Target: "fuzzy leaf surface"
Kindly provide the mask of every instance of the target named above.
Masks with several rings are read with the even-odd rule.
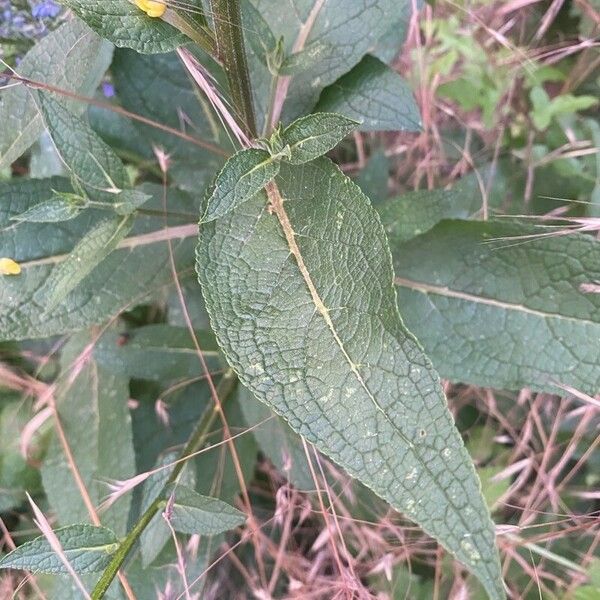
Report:
[[[39,97],[43,115],[51,136],[59,154],[72,175],[88,192],[93,197],[99,195],[101,199],[107,196],[111,201],[116,193],[130,185],[123,163],[107,144],[81,119],[50,95],[40,92]]]
[[[569,385],[594,396],[600,389],[600,366],[596,341],[600,338],[600,294],[586,293],[582,285],[600,280],[600,243],[589,236],[574,235],[537,238],[545,230],[523,225],[489,222],[443,221],[431,231],[408,242],[393,246],[397,279],[400,311],[407,325],[416,334],[441,375],[452,380],[506,389],[519,389],[526,386],[537,390],[558,392],[557,384]],[[501,239],[532,235],[534,238]]]
[[[302,166],[282,165],[277,181],[283,200],[275,203],[271,187],[272,208],[268,211],[261,193],[224,217],[201,227],[197,252],[197,268],[212,326],[230,364],[234,367],[243,383],[260,399],[288,421],[290,427],[420,525],[477,575],[493,600],[504,597],[493,528],[470,457],[466,451],[449,412],[436,371],[398,315],[391,260],[384,230],[363,192],[325,158]]]
[[[239,151],[227,161],[217,176],[212,191],[207,201],[207,207],[200,221],[207,222],[216,219],[228,213],[238,205],[248,200],[262,189],[270,181],[275,177],[279,170],[279,162],[273,159],[267,151],[253,148]]]
[[[292,164],[302,164],[318,158],[333,148],[357,126],[357,122],[338,114],[330,113],[315,113],[298,119],[288,126],[282,133],[282,144],[290,146],[291,156],[288,161]]]
[[[245,514],[219,499],[202,495],[185,486],[174,484],[167,490],[167,494],[173,494],[172,512],[170,519],[173,528],[181,533],[207,535],[213,535],[230,530],[244,523],[246,519]]]
[[[101,572],[107,565],[113,552],[117,549],[118,539],[110,529],[83,524],[77,524],[57,529],[54,532],[60,543],[66,557],[76,573],[92,573]],[[62,560],[54,551],[44,536],[39,536],[33,540],[20,545],[17,549],[0,559],[0,569],[5,568],[27,570],[36,573],[68,573]]]
[[[44,289],[47,295],[46,302],[46,310],[51,311],[73,291],[85,277],[93,271],[117,246],[130,230],[132,223],[132,219],[128,217],[102,219],[90,232],[89,230],[68,256],[53,269],[48,282]]]
[[[375,57],[367,55],[350,71],[324,90],[315,110],[339,113],[359,122],[358,131],[419,131],[421,127],[420,114],[409,85],[398,73]]]
[[[161,19],[150,17],[129,0],[63,0],[64,4],[71,8],[76,14],[101,36],[109,40],[117,46],[131,48],[141,53],[163,53],[172,50],[189,41],[187,37],[172,26]]]
[[[19,63],[18,74],[24,77],[88,96],[92,94],[110,63],[112,55],[112,46],[97,35],[79,20],[73,19],[38,41]],[[35,101],[34,92],[22,84],[4,89],[0,95],[0,168],[8,166],[23,154],[38,138],[43,131],[44,124]],[[79,105],[79,112],[83,110],[83,105]]]

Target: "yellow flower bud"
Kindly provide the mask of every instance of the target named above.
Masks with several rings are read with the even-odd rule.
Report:
[[[166,9],[166,5],[164,1],[148,0],[135,0],[135,4],[149,16],[152,17],[161,17],[165,13]]]
[[[17,262],[10,258],[2,257],[4,258],[0,258],[0,275],[17,275],[21,273],[21,267]]]

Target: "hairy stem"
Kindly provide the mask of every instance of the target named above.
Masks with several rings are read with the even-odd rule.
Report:
[[[131,550],[158,511],[165,505],[166,500],[162,497],[166,488],[177,480],[186,463],[183,459],[201,449],[205,443],[219,412],[216,405],[205,411],[182,451],[169,477],[158,496],[141,516],[135,525],[120,544],[114,555],[98,581],[91,595],[92,600],[101,600],[105,594]],[[222,403],[233,393],[237,384],[237,379],[232,370],[228,370],[224,375],[218,385],[217,392]]]
[[[252,138],[256,137],[256,127],[252,99],[251,86],[245,51],[240,6],[239,0],[210,0],[211,8],[213,16],[218,56],[227,75],[231,94],[232,103],[240,118],[248,136]]]

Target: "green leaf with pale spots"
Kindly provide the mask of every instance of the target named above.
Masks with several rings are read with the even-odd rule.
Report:
[[[200,222],[207,222],[218,218],[228,213],[238,205],[250,199],[275,177],[279,170],[279,160],[272,158],[268,151],[257,149],[246,149],[238,152],[228,160],[217,176],[206,204],[206,208]]]
[[[151,18],[134,4],[128,0],[61,0],[64,4],[70,8],[95,31],[101,36],[109,40],[117,46],[131,48],[141,53],[165,53],[189,42],[188,38],[172,26],[159,18]]]
[[[418,131],[422,128],[419,111],[408,83],[395,71],[375,57],[368,55],[353,69],[323,91],[315,110],[340,113],[359,122],[358,131]]]
[[[531,388],[554,393],[565,392],[558,386],[567,385],[594,396],[600,388],[600,365],[597,342],[600,337],[600,294],[586,291],[586,286],[600,280],[600,243],[591,236],[576,234],[548,237],[548,229],[513,223],[453,221],[443,221],[429,232],[405,243],[393,245],[400,311],[407,325],[418,337],[436,367],[444,378],[478,385],[509,389]]]
[[[261,193],[225,216],[201,227],[197,252],[197,269],[214,331],[226,357],[244,384],[262,401],[287,420],[289,426],[433,536],[481,580],[493,600],[505,598],[493,527],[469,456],[456,429],[434,368],[399,317],[393,283],[393,272],[385,232],[366,196],[326,158],[299,167],[283,163],[276,184],[266,187],[272,205],[268,211]]]
[[[90,196],[95,199],[112,201],[117,193],[130,186],[124,164],[108,145],[83,121],[67,109],[50,94],[39,92],[40,105],[43,116],[59,155],[77,182],[82,185]]]
[[[92,573],[101,572],[107,565],[118,546],[118,539],[110,529],[83,524],[77,524],[61,528],[54,531],[66,558],[73,569],[77,573]],[[54,551],[44,536],[39,536],[33,540],[20,545],[17,549],[0,559],[0,569],[5,568],[31,571],[35,573],[69,573],[63,561]]]
[[[281,134],[281,141],[283,145],[289,145],[291,156],[287,160],[292,164],[303,164],[321,156],[333,148],[356,127],[358,123],[341,115],[330,113],[315,113],[298,119],[288,126]]]

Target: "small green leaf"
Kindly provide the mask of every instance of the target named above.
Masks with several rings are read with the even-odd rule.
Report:
[[[109,40],[119,47],[126,47],[131,48],[141,53],[165,53],[189,42],[188,38],[173,27],[161,19],[149,17],[130,0],[63,0],[64,4],[71,8],[75,13],[100,35]]]
[[[418,190],[406,193],[399,197],[390,198],[376,207],[378,211],[392,247],[428,231],[443,219],[456,218],[467,219],[481,213],[484,201],[484,193],[488,187],[488,181],[494,170],[490,167],[482,167],[477,173],[473,172],[464,176],[454,183],[450,189],[442,188],[430,190]],[[505,195],[504,181],[499,173],[494,173],[494,184],[489,191],[487,201],[489,207],[495,208],[499,206]]]
[[[349,133],[358,126],[358,122],[338,114],[321,112],[299,118],[287,127],[281,134],[281,143],[289,146],[291,155],[288,161],[292,164],[303,164],[321,156],[333,148]]]
[[[77,203],[63,196],[37,204],[24,212],[11,218],[14,221],[39,223],[60,222],[70,220],[78,216],[83,206],[83,199],[76,196],[81,202]]]
[[[114,209],[117,214],[125,216],[132,213],[147,202],[152,196],[140,190],[132,189],[126,189],[114,197]]]
[[[18,65],[18,75],[86,96],[92,95],[111,61],[112,53],[112,46],[98,36],[79,20],[74,19],[66,23],[36,42]],[[3,89],[0,107],[0,169],[8,166],[23,154],[39,137],[43,132],[44,124],[35,101],[35,93],[28,87],[21,84]],[[84,103],[71,103],[75,109],[81,112],[88,106]]]
[[[273,158],[267,151],[258,149],[246,149],[238,152],[228,160],[217,176],[212,188],[212,192],[208,198],[205,211],[200,222],[208,222],[216,219],[228,213],[238,205],[250,199],[262,189],[270,181],[276,176],[279,170],[279,161]]]
[[[113,251],[130,230],[132,223],[131,218],[125,217],[120,219],[112,218],[102,220],[91,230],[85,236],[77,245],[65,260],[57,265],[52,272],[46,288],[46,311],[50,311],[63,301],[66,297],[97,265]]]
[[[122,162],[107,144],[83,121],[77,117],[49,94],[39,91],[40,104],[44,118],[59,154],[75,179],[84,186],[90,197],[113,200],[115,195],[125,188],[129,187],[128,177]]]
[[[86,524],[77,524],[61,528],[54,531],[70,564],[77,573],[94,573],[102,571],[107,565],[110,560],[111,554],[115,552],[118,546],[118,539],[112,531],[104,527],[97,527]],[[0,568],[5,568],[25,570],[37,573],[68,573],[63,561],[54,551],[45,537],[41,536],[23,544],[13,551],[0,559]]]
[[[170,538],[170,532],[160,512],[157,512],[154,516],[142,534],[140,539],[142,563],[146,569],[158,556]],[[175,451],[168,451],[160,456],[155,467],[165,467],[152,475],[144,484],[142,502],[142,513],[159,497],[173,469],[173,462],[177,460],[179,454]],[[187,465],[179,479],[184,484],[193,486],[195,481],[195,471]]]
[[[167,489],[167,497],[173,495],[172,510],[169,519],[174,529],[182,533],[206,535],[213,535],[230,530],[244,523],[246,519],[245,514],[219,499],[201,495],[186,486],[174,484]]]
[[[421,127],[420,114],[411,90],[407,83],[399,74],[375,57],[367,55],[359,64],[323,91],[315,110],[340,113],[360,122],[358,129],[362,131],[419,131]]]

